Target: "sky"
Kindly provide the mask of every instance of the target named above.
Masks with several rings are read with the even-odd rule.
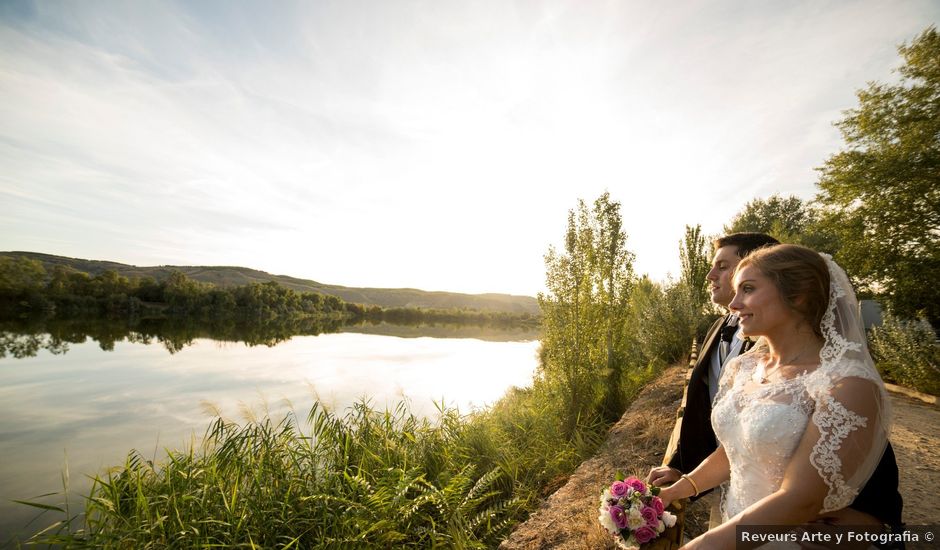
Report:
[[[344,286],[378,287],[535,295],[544,288],[544,253],[561,245],[569,210],[608,191],[621,204],[628,247],[636,255],[635,270],[661,280],[679,272],[678,245],[686,225],[700,224],[705,234],[717,234],[748,201],[778,193],[809,199],[816,193],[817,168],[843,145],[834,123],[856,103],[855,93],[872,81],[891,82],[899,62],[897,47],[940,20],[940,1],[924,0],[640,2],[595,0],[259,1],[39,2],[0,0],[0,250],[22,250],[143,265],[237,265]]]

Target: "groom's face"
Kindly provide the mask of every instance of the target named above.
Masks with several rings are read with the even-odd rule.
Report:
[[[734,297],[735,293],[732,283],[732,277],[735,268],[741,260],[737,254],[737,246],[728,245],[717,249],[712,262],[712,266],[706,277],[708,281],[711,294],[711,300],[718,305],[727,308]]]

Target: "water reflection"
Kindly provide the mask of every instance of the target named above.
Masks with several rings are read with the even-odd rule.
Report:
[[[16,358],[35,356],[41,348],[54,353],[65,353],[68,349],[67,343],[80,343],[92,338],[103,351],[113,351],[116,342],[124,341],[145,344],[159,343],[170,353],[176,353],[189,346],[198,338],[206,338],[226,342],[242,342],[250,346],[258,345],[273,346],[286,341],[297,335],[314,335],[337,332],[342,323],[337,320],[309,318],[251,323],[240,323],[230,320],[197,321],[185,318],[153,318],[118,320],[104,319],[50,319],[34,318],[0,323],[0,358],[10,355]]]
[[[536,366],[537,333],[530,329],[499,331],[491,327],[467,326],[402,327],[393,325],[256,327],[247,333],[224,327],[211,328],[224,338],[206,338],[209,327],[177,326],[142,321],[138,324],[45,322],[28,325],[0,325],[0,434],[0,547],[14,534],[25,535],[24,525],[37,514],[10,501],[62,490],[60,474],[67,463],[71,473],[74,508],[89,485],[85,475],[100,472],[103,467],[120,463],[130,449],[138,449],[149,458],[162,459],[164,447],[180,450],[193,434],[200,436],[210,421],[206,409],[237,419],[266,409],[275,416],[293,408],[303,417],[315,399],[337,411],[366,396],[379,409],[407,398],[418,415],[434,415],[436,400],[464,411],[496,401],[511,386],[528,386]],[[61,504],[59,496],[45,502]],[[297,334],[298,328],[312,334]]]
[[[439,338],[473,338],[486,341],[522,341],[539,339],[538,328],[531,326],[497,326],[466,324],[419,324],[403,325],[365,321],[351,324],[335,319],[315,319],[311,318],[245,323],[232,320],[198,321],[182,318],[152,318],[124,320],[98,319],[33,319],[0,321],[0,358],[12,357],[18,359],[36,356],[41,349],[54,354],[63,354],[69,351],[69,344],[82,343],[90,339],[96,342],[103,351],[113,351],[117,342],[139,343],[148,345],[158,343],[172,354],[178,353],[199,338],[206,338],[221,342],[240,342],[250,346],[276,346],[296,336],[310,336],[341,332],[394,336],[404,338],[430,337]]]
[[[0,359],[9,356],[18,359],[36,356],[39,350],[45,350],[55,355],[63,354],[68,351],[68,343],[48,334],[23,334],[11,332],[0,332]]]

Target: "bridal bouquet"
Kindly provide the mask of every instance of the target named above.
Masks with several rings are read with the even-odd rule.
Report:
[[[625,549],[638,550],[640,546],[654,540],[668,528],[676,524],[676,516],[665,510],[662,500],[657,496],[661,490],[657,487],[649,487],[643,482],[635,477],[624,478],[618,473],[617,480],[604,490],[600,498],[599,521],[606,530],[613,534],[618,546]]]

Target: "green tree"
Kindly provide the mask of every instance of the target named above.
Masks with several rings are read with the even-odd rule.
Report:
[[[76,271],[68,266],[59,265],[53,267],[46,288],[48,295],[55,297],[68,294],[70,291],[69,276]]]
[[[162,302],[164,299],[164,294],[165,284],[158,283],[153,277],[148,276],[139,280],[135,294],[139,299],[145,302]]]
[[[838,250],[838,240],[835,235],[820,223],[820,211],[813,204],[794,196],[782,197],[777,193],[766,199],[757,198],[747,203],[724,228],[725,234],[744,232],[755,232],[768,234],[785,243],[801,244],[822,252],[833,254]]]
[[[766,199],[757,198],[747,203],[743,208],[724,229],[727,234],[741,232],[758,232],[772,235],[777,238],[798,236],[805,232],[810,216],[809,209],[802,199],[794,196],[782,197],[777,193]]]
[[[595,201],[592,213],[595,227],[591,258],[591,271],[594,278],[595,299],[599,308],[599,324],[603,331],[606,381],[603,386],[602,412],[606,421],[617,421],[625,407],[622,387],[624,360],[621,326],[626,312],[630,286],[634,277],[632,266],[635,255],[626,249],[626,235],[622,227],[621,204],[610,199],[608,191]]]
[[[829,157],[820,169],[818,202],[823,206],[823,222],[828,229],[840,236],[841,245],[837,258],[862,287],[882,293],[896,314],[913,319],[922,308],[934,325],[940,323],[940,224],[940,34],[931,26],[910,43],[898,49],[905,62],[898,70],[900,81],[895,84],[870,83],[867,88],[857,92],[858,106],[845,112],[842,120],[837,123],[845,143],[843,150]]]
[[[679,251],[681,271],[680,282],[689,294],[690,304],[694,311],[700,313],[704,311],[709,302],[708,286],[706,277],[710,269],[710,249],[706,237],[702,234],[700,224],[693,227],[686,225],[684,238],[679,242]]]
[[[92,279],[92,294],[98,297],[106,297],[118,294],[128,294],[133,290],[132,286],[128,278],[123,276],[112,270],[106,270]]]
[[[41,262],[21,256],[14,257],[0,257],[0,291],[13,295],[29,292],[39,291],[45,285],[46,272]]]
[[[609,418],[622,412],[621,382],[626,351],[622,328],[629,289],[633,278],[632,264],[634,256],[626,248],[626,236],[622,229],[620,206],[605,193],[589,208],[583,200],[579,200],[577,209],[569,211],[564,250],[559,251],[551,247],[545,257],[547,293],[540,293],[538,298],[543,315],[543,330],[540,375],[560,401],[565,412],[564,427],[566,435],[574,434],[578,424],[599,413]]]
[[[676,282],[657,283],[644,274],[632,287],[629,302],[629,317],[623,328],[633,353],[630,361],[638,368],[652,364],[665,365],[672,364],[687,354],[698,332],[708,328],[699,326],[710,318],[703,312],[693,313],[690,303],[689,293],[683,284]]]
[[[0,312],[9,314],[15,311],[22,313],[42,311],[49,311],[53,306],[43,295],[45,284],[46,272],[41,262],[21,256],[15,257],[0,257]]]
[[[561,253],[551,246],[545,257],[547,294],[539,293],[538,298],[543,318],[539,373],[557,399],[561,401],[565,414],[563,422],[565,435],[574,434],[582,410],[587,408],[592,378],[585,339],[589,331],[587,326],[590,313],[585,305],[590,303],[590,284],[587,275],[587,262],[584,238],[589,231],[585,202],[579,200],[577,217],[575,211],[569,210],[564,249]]]
[[[164,298],[171,311],[182,313],[194,312],[198,307],[204,296],[207,296],[208,285],[203,284],[188,277],[182,272],[173,270],[165,281],[164,292]]]

